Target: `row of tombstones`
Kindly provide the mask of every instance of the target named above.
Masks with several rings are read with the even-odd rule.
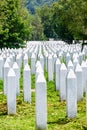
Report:
[[[48,81],[53,80],[53,75],[55,72],[55,80],[56,90],[59,90],[60,92],[60,99],[62,100],[66,100],[67,104],[67,116],[73,118],[71,117],[75,117],[77,112],[77,100],[81,100],[83,96],[83,92],[86,91],[86,74],[87,68],[86,61],[83,61],[83,57],[82,55],[81,60],[75,51],[75,57],[73,53],[73,55],[76,59],[76,61],[75,63],[72,59],[71,55],[65,56],[67,63],[66,61],[66,66],[65,64],[60,62],[61,58],[61,57],[56,56],[55,60],[54,61],[53,55],[49,53],[49,54],[46,58],[45,54],[44,56],[45,52],[43,51],[44,54],[40,53],[42,52],[41,46],[43,48],[45,47],[43,46],[35,45],[31,45],[31,46],[23,50],[20,49],[20,53],[13,50],[10,53],[10,50],[4,50],[8,52],[5,52],[6,56],[7,54],[7,59],[4,60],[3,55],[0,56],[0,63],[4,64],[4,67],[1,68],[1,64],[0,65],[0,71],[2,70],[2,73],[0,72],[1,76],[4,81],[4,94],[7,95],[8,114],[15,114],[16,112],[16,95],[19,95],[20,93],[19,81],[20,75],[20,70],[22,62],[22,60],[24,64],[23,79],[23,86],[24,96],[24,100],[28,102],[31,102],[31,73],[35,73],[36,75],[36,100],[36,121],[37,127],[42,127],[46,128],[47,118],[47,111],[46,92],[46,81],[44,77],[44,65],[46,68],[47,73],[48,71]],[[31,72],[30,74],[30,69],[28,63],[28,58],[31,58]],[[29,51],[33,53],[30,54],[28,51],[30,50],[28,49],[36,50],[36,53],[31,51]],[[36,64],[37,58],[41,61]],[[14,53],[13,57],[12,57],[13,51]],[[13,85],[14,82],[14,87],[12,87]],[[39,54],[37,53],[40,52]],[[24,54],[23,52],[24,50]]]

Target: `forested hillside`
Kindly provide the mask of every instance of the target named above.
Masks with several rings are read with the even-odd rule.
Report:
[[[27,0],[27,5],[26,6],[28,10],[32,13],[36,12],[35,11],[35,8],[44,6],[45,5],[49,5],[50,6],[53,2],[60,1],[58,0]]]
[[[27,4],[26,2],[27,0],[0,0],[0,48],[7,47],[18,47],[22,46],[23,47],[26,42],[26,41],[33,40],[47,40],[50,38],[54,38],[55,40],[59,40],[61,39],[70,43],[72,43],[73,40],[87,40],[87,0],[65,0],[57,0],[51,1],[53,0],[28,0],[28,2]],[[32,12],[34,14],[32,14],[26,9],[26,5]],[[37,7],[42,7],[40,8],[36,8]],[[35,12],[34,11],[35,8]]]

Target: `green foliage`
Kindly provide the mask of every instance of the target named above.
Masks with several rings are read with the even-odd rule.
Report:
[[[49,38],[55,37],[54,34],[54,32],[52,20],[52,15],[53,13],[51,8],[50,8],[46,5],[44,6],[43,7],[38,9],[37,11],[36,9],[36,13],[40,16],[42,25],[43,25],[43,29],[45,30],[43,30],[46,37]]]
[[[27,40],[29,36],[30,32],[29,21],[29,14],[28,12],[24,6],[24,4],[22,0],[14,0],[16,1],[12,0],[2,0],[4,1],[0,1],[0,14],[1,12],[0,19],[0,45],[1,49],[3,47],[19,47],[20,44],[23,44],[24,40]]]
[[[30,35],[31,33],[31,40],[38,40],[36,41],[41,40],[45,39],[45,36],[43,30],[43,26],[41,22],[41,17],[40,19],[39,15],[35,14],[36,15],[32,15],[31,18],[31,23],[32,29]]]
[[[71,41],[74,39],[87,39],[87,24],[85,24],[85,20],[87,23],[86,14],[87,16],[87,11],[86,4],[87,6],[87,1],[83,0],[84,1],[79,0],[75,1],[76,0],[67,0],[65,3],[65,0],[62,0],[57,3],[53,4],[53,14],[54,24],[53,22],[54,26],[54,29],[58,35],[60,39]]]
[[[76,0],[78,1],[74,0],[66,0],[66,3],[65,0],[61,0],[57,2],[55,2],[51,5],[53,6],[49,6],[45,5],[41,8],[36,9],[36,10],[35,14],[39,15],[39,16],[41,19],[41,24],[43,25],[43,29],[44,35],[48,38],[61,39],[70,43],[72,43],[72,40],[86,40],[87,38],[87,16],[86,18],[87,14],[87,7],[86,9],[87,1],[85,0]]]
[[[34,12],[34,14],[33,15],[29,13],[25,7],[26,3],[26,2],[22,0],[4,0],[2,1],[0,0],[0,45],[1,49],[3,47],[16,47],[23,46],[24,42],[25,40],[25,42],[29,40],[48,40],[49,38],[60,39],[61,39],[70,43],[72,43],[72,40],[83,40],[83,41],[87,39],[87,7],[86,9],[87,1],[85,0],[66,0],[66,3],[65,0],[53,0],[55,1],[49,0],[51,1],[43,0],[29,0],[27,4],[27,7],[32,8]]]

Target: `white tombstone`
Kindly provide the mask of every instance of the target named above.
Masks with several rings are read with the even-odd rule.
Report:
[[[31,74],[35,74],[35,66],[36,58],[34,53],[32,53],[31,60]]]
[[[11,68],[11,62],[10,57],[7,57],[6,62],[8,62],[8,63]]]
[[[85,60],[84,62],[83,60],[81,65],[83,73],[82,74],[82,82],[83,88],[83,92],[85,92],[87,85],[87,66]]]
[[[16,77],[15,73],[12,68],[11,68],[8,73],[7,78],[7,104],[8,114],[16,114]]]
[[[16,94],[19,95],[20,93],[20,82],[19,84],[20,80],[19,82],[20,78],[19,75],[20,77],[20,70],[18,64],[15,62],[14,61],[13,68],[14,69],[16,76]]]
[[[37,64],[39,65],[36,67],[36,71],[35,78],[36,80],[37,78],[40,73],[44,74],[43,68],[42,68],[41,64]]]
[[[44,71],[44,58],[42,54],[40,56],[40,62],[42,66],[42,67]]]
[[[31,103],[31,75],[30,68],[28,64],[26,64],[24,68],[23,77],[23,91],[24,97],[24,101]]]
[[[52,55],[49,55],[48,58],[48,81],[53,81],[53,65],[52,60],[53,62],[52,57]]]
[[[56,60],[55,69],[56,69],[55,76],[55,80],[56,90],[59,90],[59,86],[60,76],[60,68],[61,64],[59,59]]]
[[[23,59],[24,63],[24,67],[27,63],[28,65],[28,56],[29,55],[25,54]]]
[[[39,74],[36,82],[36,90],[35,88],[36,94],[36,99],[35,97],[36,101],[36,130],[46,130],[47,128],[47,101],[46,86],[46,81],[43,75],[44,74]]]
[[[73,70],[71,68],[67,76],[67,83],[66,92],[67,96],[66,94],[66,100],[67,114],[68,118],[72,118],[76,117],[77,113],[77,82],[76,77]]]
[[[83,59],[83,55],[81,51],[79,54],[79,60],[81,66],[81,64]]]
[[[3,69],[4,61],[2,56],[0,56],[0,79],[3,79]]]
[[[68,64],[68,63],[71,59],[71,57],[69,53],[70,52],[67,53],[65,59],[66,57],[66,64]]]
[[[55,66],[57,58],[57,55],[55,53],[53,56],[53,73],[55,73]]]
[[[77,101],[80,101],[83,97],[83,92],[82,79],[82,69],[80,65],[78,64],[77,64],[75,72],[76,73],[77,83]]]
[[[21,68],[22,58],[21,54],[18,54],[16,57],[16,61],[19,67],[20,68]]]
[[[5,62],[4,67],[4,74],[3,72],[4,76],[4,95],[8,94],[7,93],[7,75],[10,68],[10,67],[8,63],[9,62]]]
[[[74,71],[74,67],[72,61],[70,60],[67,65],[68,73],[70,69],[73,69]]]
[[[49,53],[45,54],[45,66],[46,72],[49,70],[47,69],[48,67],[47,68],[48,62],[48,54]]]
[[[79,62],[76,56],[73,61],[74,71],[76,68],[76,66]]]
[[[59,81],[60,85],[59,88],[60,86],[60,100],[63,101],[61,100],[66,100],[66,79],[67,73],[67,69],[64,63],[62,63],[60,69],[60,83]]]

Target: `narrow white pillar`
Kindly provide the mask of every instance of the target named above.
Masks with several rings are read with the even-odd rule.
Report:
[[[53,81],[53,65],[52,60],[53,62],[52,57],[52,55],[49,55],[48,58],[48,79],[49,81]]]
[[[83,97],[83,92],[82,79],[82,69],[80,65],[78,64],[77,64],[75,72],[76,73],[77,83],[77,101],[80,101]]]
[[[20,80],[19,82],[20,78],[19,75],[20,77],[20,70],[18,64],[15,62],[14,61],[13,68],[14,69],[16,76],[16,94],[19,95],[20,93],[20,82],[19,84]]]
[[[36,93],[36,130],[46,130],[47,128],[47,101],[46,86],[46,81],[43,75],[44,74],[39,74],[36,82],[36,91],[35,89]]]
[[[7,104],[8,114],[16,114],[16,76],[14,71],[12,70],[14,69],[10,69],[8,73],[7,80]]]
[[[30,68],[28,64],[26,64],[24,68],[23,77],[23,89],[24,93],[23,91],[24,97],[24,101],[31,103],[31,75]]]
[[[0,79],[4,80],[3,79],[3,69],[4,61],[2,56],[0,56]]]
[[[66,79],[67,73],[67,69],[64,63],[62,63],[60,69],[60,100],[63,101],[61,100],[66,100]]]
[[[86,91],[87,83],[87,66],[85,61],[82,61],[81,68],[82,66],[82,72],[83,70],[82,75],[82,79],[83,91],[84,93]]]
[[[74,71],[74,67],[72,61],[70,60],[67,65],[68,72],[71,70],[69,69],[73,69]]]
[[[56,90],[59,90],[59,86],[60,76],[60,68],[61,64],[59,59],[56,60],[55,68],[56,72],[55,73],[55,80]]]
[[[7,93],[7,75],[10,68],[9,64],[7,63],[9,62],[5,62],[4,67],[4,95],[8,94]]]
[[[31,74],[35,74],[35,66],[36,58],[34,52],[31,57]]]
[[[73,70],[71,68],[70,70],[67,77],[67,81],[66,94],[67,92],[66,99],[66,105],[67,109],[66,107],[67,111],[67,114],[68,118],[72,118],[76,117],[77,113],[77,82],[76,77]]]
[[[42,54],[40,56],[40,62],[42,66],[42,67],[44,71],[44,58]]]
[[[27,63],[28,65],[28,56],[29,55],[25,54],[23,59],[24,65],[24,67]]]

